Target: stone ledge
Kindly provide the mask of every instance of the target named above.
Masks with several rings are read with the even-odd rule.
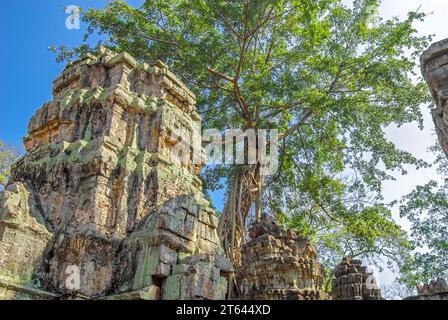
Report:
[[[59,297],[60,297],[60,295],[41,290],[35,288],[31,288],[26,286],[13,283],[10,282],[5,279],[0,278],[0,289],[3,288],[7,290],[11,290],[19,293],[23,293],[28,294],[32,296],[41,296],[42,298],[51,299],[55,299]],[[0,295],[0,300],[2,300],[2,298]]]

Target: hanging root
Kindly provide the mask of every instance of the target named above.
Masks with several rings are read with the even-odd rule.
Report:
[[[245,224],[251,206],[256,198],[260,188],[257,176],[258,169],[255,165],[248,168],[240,167],[236,169],[235,175],[229,190],[229,196],[219,221],[218,233],[227,256],[237,267],[240,262],[240,249],[241,245],[244,240]]]

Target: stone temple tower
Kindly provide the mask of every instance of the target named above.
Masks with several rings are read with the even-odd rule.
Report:
[[[432,44],[422,55],[420,59],[421,63],[421,72],[430,89],[437,107],[432,110],[433,119],[441,146],[447,156],[448,156],[448,38],[439,42]]]
[[[369,271],[367,267],[362,265],[362,261],[358,259],[353,259],[349,256],[343,258],[341,263],[335,268],[334,273],[335,278],[333,279],[332,286],[332,291],[333,299],[338,300],[382,300],[381,291],[374,276],[372,271]]]
[[[252,224],[249,233],[251,239],[244,244],[241,251],[242,263],[237,269],[237,277],[240,282],[241,299],[280,300],[327,300],[331,297],[323,291],[324,277],[325,273],[322,266],[317,260],[317,253],[309,238],[300,236],[290,229],[286,230],[274,219],[264,216],[261,220]]]
[[[195,97],[161,61],[151,65],[138,62],[127,53],[117,54],[101,46],[96,56],[90,54],[69,64],[53,83],[53,100],[43,105],[31,119],[25,140],[26,154],[14,163],[10,180],[0,198],[0,299],[40,298],[47,299],[70,297],[124,299],[217,299],[226,297],[228,275],[233,272],[231,263],[225,258],[217,236],[217,217],[202,194],[201,183],[198,174],[204,161],[200,138],[200,117],[195,110]]]

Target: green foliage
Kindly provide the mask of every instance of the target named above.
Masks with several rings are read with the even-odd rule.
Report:
[[[401,300],[408,297],[415,296],[417,295],[417,291],[415,287],[410,287],[397,280],[387,285],[382,285],[381,288],[381,294],[384,299],[389,300]]]
[[[316,245],[325,268],[330,271],[340,262],[342,257],[349,256],[362,258],[370,264],[382,267],[384,262],[389,267],[395,270],[410,259],[410,253],[414,247],[408,240],[406,232],[393,220],[391,212],[386,205],[382,204],[378,196],[374,197],[364,193],[353,179],[350,186],[339,183],[334,187],[333,181],[326,184],[321,183],[317,191],[309,192],[306,185],[302,189],[293,186],[289,188],[281,184],[273,183],[278,190],[274,190],[272,195],[268,194],[264,197],[265,204],[271,215],[277,215],[285,226],[295,230],[301,234],[309,236]],[[302,184],[303,179],[297,178],[296,184]],[[327,272],[327,277],[331,278],[332,274]],[[278,193],[283,195],[277,198]]]
[[[6,144],[2,141],[0,139],[0,190],[3,189],[6,184],[7,183],[10,172],[10,166],[15,159],[19,156],[19,151],[15,148],[12,146]]]
[[[411,223],[411,232],[412,240],[416,247],[420,249],[415,252],[412,260],[409,260],[402,268],[403,276],[401,280],[410,286],[414,286],[420,283],[427,283],[440,277],[448,278],[448,178],[442,184],[432,181],[424,185],[418,187],[412,192],[403,198],[400,210],[400,215],[407,218]],[[446,176],[448,172],[446,169],[447,161],[444,154],[443,159],[439,158],[442,173]]]
[[[355,0],[349,9],[341,0],[268,0],[220,1],[201,0],[145,1],[140,8],[134,8],[119,0],[108,2],[104,9],[89,9],[82,18],[89,25],[86,42],[74,49],[59,48],[58,61],[74,58],[96,47],[89,44],[89,34],[100,33],[103,44],[119,51],[126,51],[141,61],[163,60],[198,95],[198,112],[203,116],[203,126],[209,128],[276,128],[282,131],[280,171],[265,182],[263,199],[265,211],[278,216],[284,223],[314,237],[316,241],[340,256],[346,254],[370,256],[381,255],[405,257],[409,246],[401,229],[394,223],[387,207],[381,203],[381,181],[392,179],[391,171],[396,170],[406,174],[405,165],[424,166],[428,164],[397,147],[385,137],[384,128],[390,124],[400,125],[415,121],[423,125],[419,105],[431,101],[425,83],[411,81],[416,58],[429,43],[431,37],[418,37],[412,23],[425,19],[425,14],[411,11],[403,22],[396,18],[371,24],[370,9],[378,7],[378,0]],[[217,167],[207,171],[203,178],[208,189],[217,188],[221,177],[231,177],[234,169]]]

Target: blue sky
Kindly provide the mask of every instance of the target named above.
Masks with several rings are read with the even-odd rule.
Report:
[[[64,11],[64,6],[71,3],[59,0],[36,1],[12,0],[2,0],[2,9],[0,13],[0,110],[0,137],[8,143],[21,144],[21,139],[26,133],[28,120],[45,101],[51,100],[51,92],[52,82],[63,68],[63,64],[56,64],[54,54],[48,51],[49,46],[55,44],[65,44],[70,47],[79,44],[82,39],[83,25],[80,30],[68,30],[65,26],[65,20],[68,15]],[[94,2],[95,6],[101,5],[101,1],[77,1],[81,5]]]
[[[63,44],[70,47],[80,44],[86,27],[81,21],[81,30],[68,30],[65,26],[65,21],[68,15],[64,12],[64,7],[73,4],[86,9],[90,7],[104,7],[105,1],[101,0],[2,0],[0,14],[0,139],[11,144],[22,145],[22,137],[26,135],[28,121],[37,109],[45,102],[51,99],[52,82],[65,66],[55,62],[55,54],[48,51],[48,46]],[[393,16],[405,17],[408,11],[417,9],[421,5],[421,11],[434,13],[416,27],[421,35],[436,34],[435,41],[448,37],[446,22],[448,18],[448,0],[384,0],[379,12],[382,17],[389,18]],[[427,106],[422,106],[422,110],[425,115],[425,128],[422,132],[414,125],[407,125],[400,128],[391,127],[386,130],[389,138],[401,148],[412,152],[417,156],[431,162],[434,156],[427,152],[427,148],[435,142],[434,130]],[[416,185],[425,183],[431,179],[441,179],[433,168],[418,171],[410,168],[407,176],[398,176],[396,181],[385,182],[383,194],[387,202],[398,199],[413,189]],[[393,274],[387,271],[377,276],[380,283],[390,282],[393,278]],[[222,209],[222,200],[223,192],[217,192],[212,196],[217,209]],[[404,228],[408,228],[407,221],[398,219],[398,207],[394,207],[394,216]],[[139,4],[141,0],[133,0],[131,4]]]

